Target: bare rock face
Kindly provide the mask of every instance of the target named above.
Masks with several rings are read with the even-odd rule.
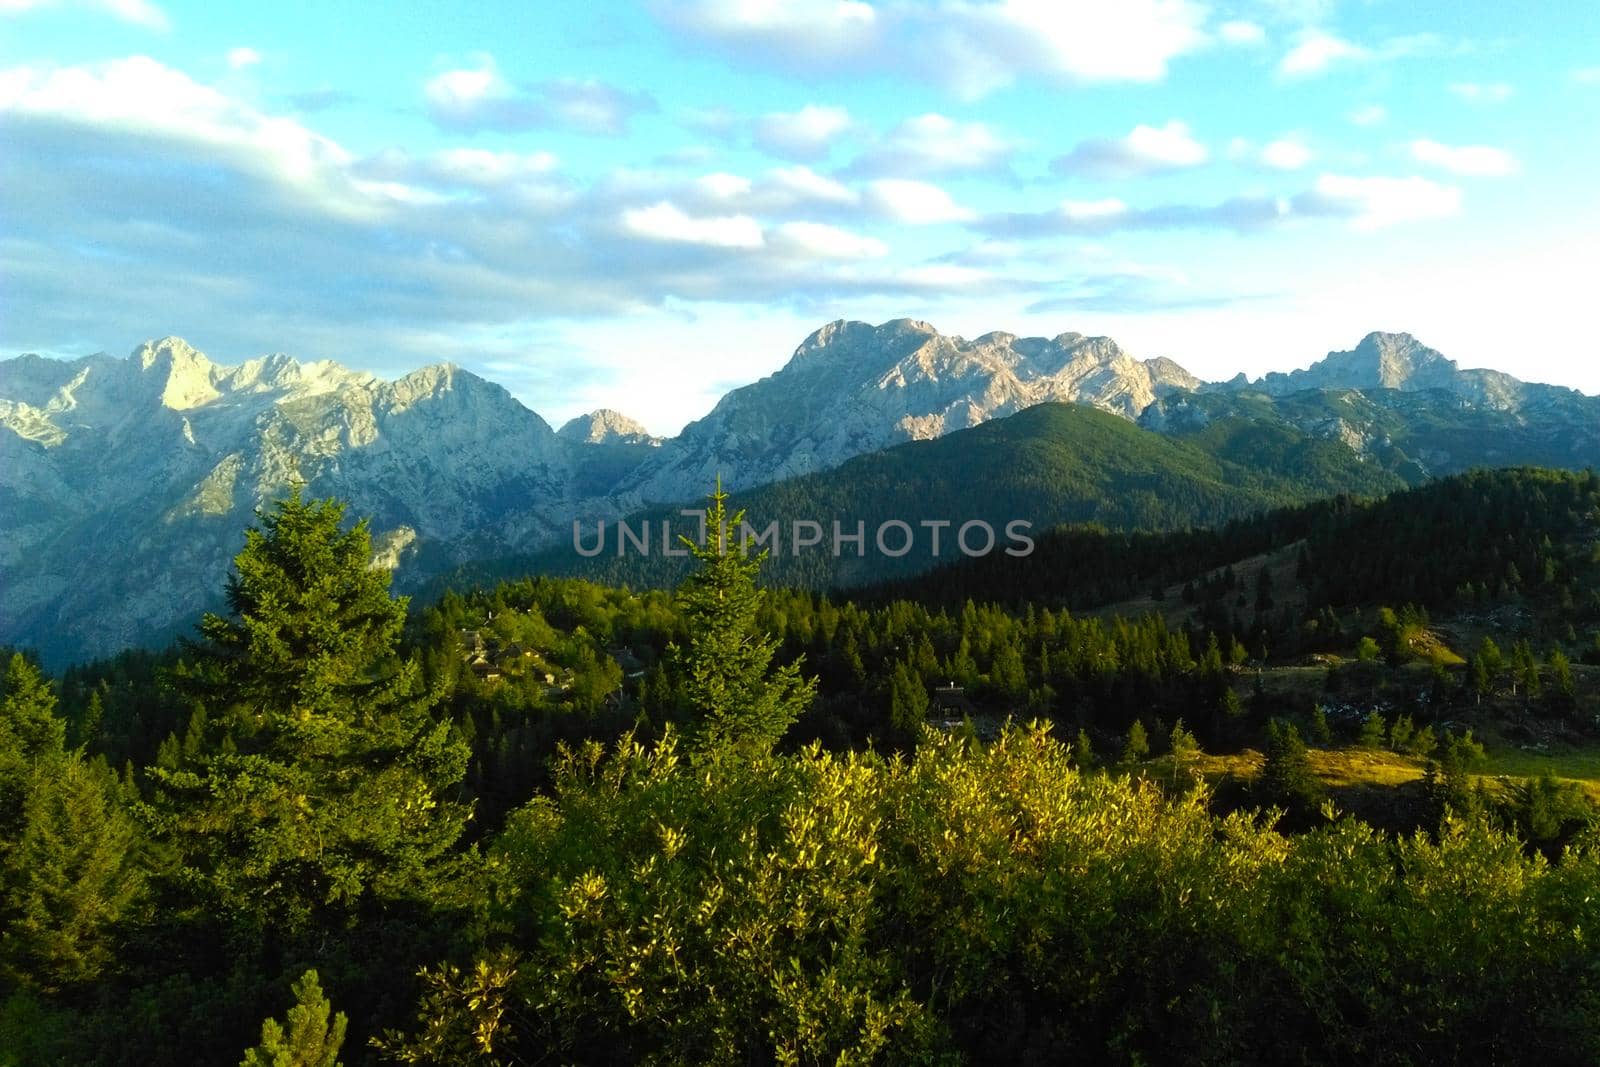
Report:
[[[311,493],[348,499],[352,515],[370,516],[380,563],[392,566],[426,552],[435,566],[550,539],[573,508],[570,447],[504,389],[450,365],[430,366],[391,383],[329,363],[304,363],[278,354],[231,367],[216,364],[178,338],[141,344],[125,361],[98,355],[68,362],[27,356],[0,362],[0,574],[0,641],[31,644],[78,658],[161,641],[220,601],[230,563],[256,510],[303,480]]]
[[[1199,387],[1200,381],[1169,360],[1137,361],[1108,338],[1069,333],[1048,340],[996,332],[971,340],[943,335],[925,322],[903,319],[876,325],[838,320],[817,330],[799,346],[786,366],[768,378],[728,393],[708,416],[691,424],[642,466],[620,487],[643,501],[669,501],[695,497],[720,473],[727,484],[742,488],[835,466],[855,456],[907,441],[930,439],[1049,401],[1083,402],[1135,419],[1160,394]]]

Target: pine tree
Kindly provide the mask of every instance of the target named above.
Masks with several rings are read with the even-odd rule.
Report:
[[[22,832],[26,799],[37,765],[58,763],[64,758],[65,722],[56,715],[56,696],[49,682],[34,665],[19,653],[11,656],[0,678],[0,860],[5,857]]]
[[[890,724],[901,743],[909,745],[915,741],[924,722],[929,705],[929,697],[926,689],[914,672],[906,663],[897,663],[891,679],[890,708]]]
[[[297,1003],[287,1011],[286,1026],[269,1017],[262,1023],[261,1043],[245,1053],[240,1067],[340,1067],[338,1056],[347,1029],[347,1019],[343,1013],[332,1014],[331,1004],[322,992],[317,971],[308,969],[292,987]]]
[[[1307,749],[1293,724],[1275,719],[1270,722],[1265,761],[1258,786],[1265,801],[1299,811],[1313,810],[1322,798],[1322,786],[1312,774]]]
[[[770,751],[813,699],[816,681],[801,677],[801,661],[773,667],[777,641],[759,631],[756,619],[764,598],[754,579],[767,552],[749,558],[737,547],[736,536],[745,516],[742,511],[729,516],[726,507],[727,496],[718,480],[706,517],[704,543],[683,539],[699,565],[679,586],[675,596],[689,633],[688,646],[670,645],[667,656],[680,691],[697,717],[697,748],[705,754],[757,754]]]
[[[1130,727],[1124,743],[1122,758],[1125,763],[1131,764],[1139,762],[1149,757],[1149,744],[1146,730],[1141,721],[1135,720]]]
[[[289,930],[327,907],[350,911],[365,896],[423,893],[437,881],[436,866],[461,833],[467,811],[443,796],[464,777],[469,751],[429,714],[434,697],[422,689],[419,664],[396,655],[407,603],[388,596],[388,574],[370,567],[370,542],[364,522],[343,530],[343,506],[333,500],[306,502],[298,491],[259,517],[262,525],[249,531],[229,583],[230,617],[207,615],[200,627],[204,640],[188,646],[192,661],[175,678],[206,713],[201,733],[175,763],[151,769],[163,833],[177,847],[190,870],[185,884],[207,886],[223,905]]]
[[[116,777],[100,760],[90,761],[76,753],[36,772],[27,798],[23,833],[5,858],[0,905],[0,959],[12,977],[50,992],[92,981],[113,961],[113,928],[142,891],[143,879],[136,857],[137,830]]]
[[[1173,726],[1169,738],[1170,752],[1173,763],[1173,782],[1176,784],[1186,767],[1200,752],[1200,746],[1193,733],[1186,729],[1181,718]]]
[[[1359,741],[1361,747],[1375,749],[1383,747],[1387,734],[1386,724],[1381,714],[1377,710],[1372,710],[1363,721]]]

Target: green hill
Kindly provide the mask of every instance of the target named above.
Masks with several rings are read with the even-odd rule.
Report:
[[[758,531],[777,520],[782,541],[764,573],[766,582],[812,588],[853,585],[917,573],[955,556],[954,533],[965,521],[984,520],[997,532],[997,552],[1008,546],[1004,527],[1013,520],[1027,520],[1035,532],[1063,523],[1091,524],[1113,530],[1163,531],[1220,525],[1267,510],[1341,493],[1380,494],[1404,485],[1398,476],[1363,461],[1341,443],[1312,437],[1285,425],[1254,426],[1242,420],[1223,420],[1191,440],[1173,439],[1085,405],[1044,404],[972,429],[855,458],[835,469],[748,490],[733,486],[733,501]],[[661,522],[674,520],[674,532],[695,533],[693,520],[680,517],[678,508],[661,507],[625,519],[635,533],[648,523],[651,552],[643,555],[630,541],[619,556],[617,524],[608,523],[603,551],[584,559],[569,543],[535,554],[463,567],[429,588],[470,586],[522,574],[580,576],[610,584],[669,586],[682,575],[683,561],[661,556]],[[883,555],[874,543],[879,525],[893,519],[908,523],[918,537],[911,552],[898,558]],[[825,543],[798,556],[791,551],[792,524],[800,520],[819,522]],[[862,522],[867,532],[864,557],[849,543],[838,560],[830,554],[834,520],[849,534]],[[938,559],[932,555],[931,533],[919,523],[946,520]],[[886,531],[886,546],[898,550],[904,533]],[[594,548],[596,524],[584,525],[584,545]],[[982,533],[974,529],[970,547],[979,548]]]

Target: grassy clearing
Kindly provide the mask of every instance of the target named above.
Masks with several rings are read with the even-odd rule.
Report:
[[[1389,751],[1351,747],[1336,749],[1309,749],[1308,755],[1313,773],[1334,794],[1355,790],[1397,787],[1423,778],[1427,761]],[[1476,770],[1474,776],[1497,792],[1514,780],[1534,778],[1548,772],[1560,780],[1577,784],[1589,797],[1600,804],[1600,748],[1556,753],[1534,753],[1510,748],[1489,753],[1487,762]],[[1252,749],[1235,754],[1201,754],[1189,766],[1212,784],[1228,780],[1248,782],[1259,776],[1264,760],[1263,754]],[[1164,758],[1151,761],[1148,771],[1152,777],[1170,777],[1170,759]]]

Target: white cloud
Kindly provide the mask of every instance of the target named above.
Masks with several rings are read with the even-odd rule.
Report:
[[[1571,75],[1572,80],[1577,84],[1593,85],[1600,84],[1600,66],[1593,66],[1574,70]]]
[[[869,3],[831,0],[657,0],[653,10],[672,28],[731,53],[734,58],[765,69],[775,65],[812,76],[821,71],[857,73],[885,69],[908,72],[945,87],[966,98],[977,98],[1031,76],[1067,83],[1155,82],[1164,78],[1171,60],[1202,48],[1209,40],[1204,28],[1207,7],[1193,0],[1120,0],[1112,5],[1052,0],[945,0],[941,3]]]
[[[1300,34],[1295,45],[1281,60],[1278,68],[1280,73],[1289,76],[1305,76],[1322,73],[1337,62],[1363,60],[1373,57],[1371,50],[1320,30],[1309,30]]]
[[[1504,150],[1484,145],[1449,146],[1426,138],[1410,142],[1411,155],[1419,162],[1459,175],[1481,177],[1503,177],[1517,173],[1521,168],[1516,158]]]
[[[423,87],[430,117],[441,128],[465,132],[487,130],[514,131],[554,126],[591,134],[618,135],[626,132],[630,120],[638,113],[655,110],[655,102],[648,94],[628,92],[596,80],[554,79],[530,86],[515,86],[502,76],[492,55],[477,54],[469,66],[445,70],[427,80]]]
[[[1365,127],[1379,124],[1386,120],[1388,114],[1386,108],[1376,103],[1359,107],[1351,111],[1347,116],[1350,122],[1356,125]]]
[[[1173,119],[1160,128],[1140,124],[1122,139],[1092,138],[1081,142],[1068,153],[1052,161],[1052,168],[1058,172],[1108,179],[1123,178],[1162,173],[1199,166],[1208,159],[1207,148],[1193,137],[1186,123]]]
[[[170,20],[163,9],[147,0],[0,0],[0,16],[21,14],[37,10],[59,7],[102,13],[128,23],[164,32],[170,28]]]
[[[1491,104],[1503,102],[1511,97],[1514,91],[1510,85],[1505,83],[1453,83],[1447,88],[1455,95],[1469,102]]]
[[[865,199],[868,205],[879,213],[896,221],[912,225],[927,225],[971,220],[976,217],[970,210],[960,205],[942,188],[927,182],[902,179],[881,179],[868,183]]]
[[[1107,198],[1093,201],[1080,201],[1066,200],[1061,202],[1059,209],[1063,217],[1074,222],[1085,222],[1115,219],[1128,213],[1128,207],[1121,199]]]
[[[773,244],[777,247],[793,249],[811,258],[849,260],[881,257],[888,254],[889,248],[883,241],[833,226],[809,221],[796,221],[781,224],[775,228]]]
[[[235,165],[293,188],[330,211],[365,214],[380,207],[382,199],[369,196],[347,171],[353,157],[334,141],[314,133],[293,120],[262,113],[147,57],[133,57],[90,66],[52,69],[14,68],[0,75],[0,111],[49,118],[73,126],[105,129],[134,136],[167,138],[216,156],[219,163]]]
[[[858,173],[906,176],[993,170],[1004,166],[1014,151],[1012,144],[986,124],[974,121],[957,121],[935,112],[904,119],[886,135],[882,142],[865,152],[851,164],[851,170]]]
[[[708,199],[716,201],[738,199],[748,195],[753,187],[749,178],[724,172],[718,172],[702,176],[694,181],[695,190]]]
[[[764,186],[783,195],[789,202],[803,202],[812,201],[837,204],[853,204],[859,200],[859,195],[837,180],[817,173],[808,167],[798,165],[789,167],[776,168],[768,172],[763,182]]]
[[[1329,215],[1349,218],[1357,229],[1371,231],[1406,222],[1423,221],[1452,217],[1459,213],[1462,201],[1461,190],[1423,178],[1355,177],[1325,174],[1317,179],[1311,191],[1295,198],[1294,207],[1307,215]]]
[[[240,46],[229,50],[226,55],[226,60],[230,69],[238,70],[259,64],[261,60],[260,54],[253,48]]]
[[[651,240],[692,244],[734,249],[757,249],[765,244],[760,224],[752,217],[745,215],[695,217],[689,215],[669,201],[661,201],[650,206],[625,210],[622,215],[622,225],[631,234]]]
[[[851,119],[847,110],[840,107],[807,105],[795,112],[766,114],[756,121],[753,135],[756,145],[768,154],[792,160],[815,160],[827,155],[839,137],[851,128]]]
[[[954,0],[923,16],[935,22],[951,21],[938,35],[944,47],[928,54],[937,66],[931,73],[967,97],[978,96],[1013,83],[1018,74],[1034,74],[1077,83],[1155,82],[1165,78],[1171,60],[1200,48],[1207,40],[1203,27],[1206,8],[1189,0],[1119,0],[1115,3],[1064,3],[1059,0],[1001,0],[997,4]]]
[[[1360,44],[1341,38],[1322,29],[1312,28],[1299,32],[1294,47],[1282,57],[1278,66],[1279,74],[1286,77],[1305,77],[1324,73],[1335,65],[1392,60],[1446,51],[1460,51],[1470,47],[1461,43],[1451,44],[1431,32],[1389,37],[1373,46]]]
[[[1238,45],[1256,45],[1266,42],[1266,31],[1259,24],[1245,20],[1230,20],[1221,24],[1218,31],[1221,38],[1226,43]]]
[[[1312,151],[1301,141],[1290,136],[1272,141],[1263,147],[1260,154],[1260,160],[1262,164],[1273,169],[1290,171],[1301,169],[1313,159]]]

